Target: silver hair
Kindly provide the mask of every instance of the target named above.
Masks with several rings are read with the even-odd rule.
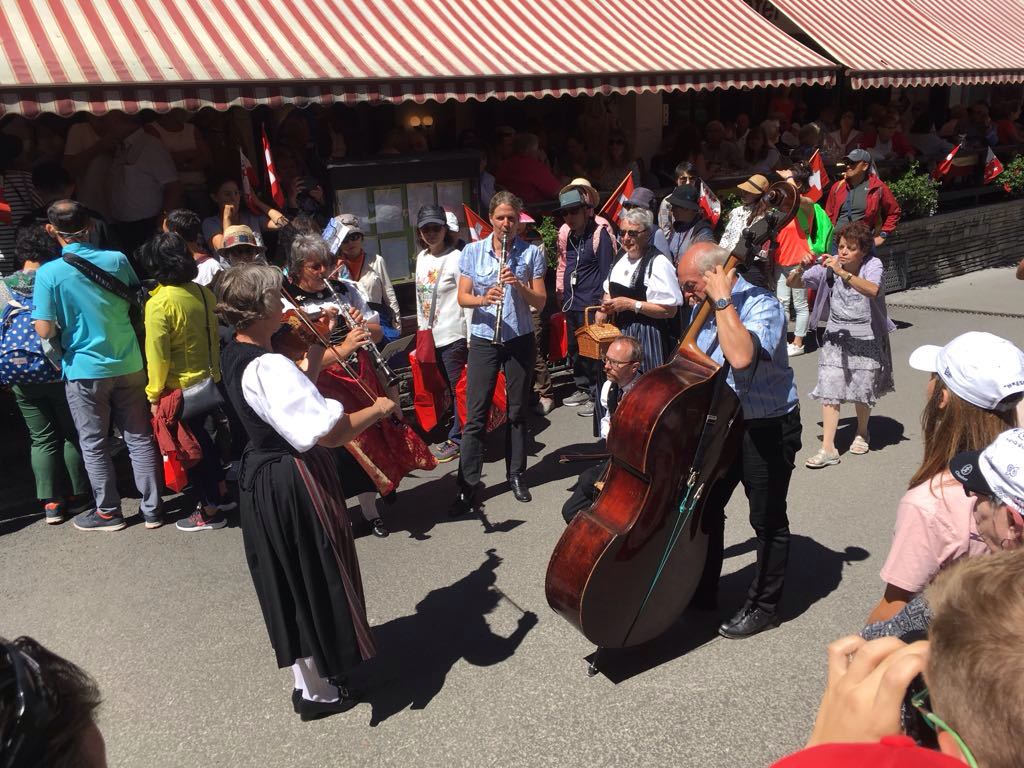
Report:
[[[636,225],[640,225],[649,230],[653,227],[654,220],[652,211],[644,208],[633,208],[622,213],[619,218],[620,224],[623,222],[628,222]]]
[[[294,237],[291,243],[289,251],[288,268],[289,275],[294,280],[299,278],[303,265],[308,261],[315,260],[329,263],[330,256],[327,244],[318,234],[303,233]]]
[[[717,266],[724,266],[730,255],[729,251],[719,246],[709,246],[711,247],[702,248],[694,261],[697,271],[701,274],[712,270]]]
[[[276,291],[281,290],[283,275],[277,267],[264,264],[250,263],[233,266],[219,274],[216,284],[218,303],[215,311],[225,322],[239,330],[243,330],[254,322],[267,316],[269,309],[269,297]]]

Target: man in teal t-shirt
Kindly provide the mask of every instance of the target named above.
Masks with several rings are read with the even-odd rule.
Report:
[[[108,438],[112,418],[123,434],[142,499],[141,508],[148,529],[162,525],[158,470],[161,465],[152,434],[149,405],[144,391],[146,376],[138,341],[128,317],[128,302],[101,286],[63,258],[43,265],[35,276],[33,321],[41,338],[59,337],[68,402],[78,431],[83,458],[96,500],[96,508],[74,518],[75,527],[84,530],[119,530],[125,527]],[[75,255],[130,286],[139,286],[139,280],[123,253],[95,249],[88,243],[92,222],[85,207],[75,201],[61,200],[49,206],[47,230],[62,247],[62,255]]]

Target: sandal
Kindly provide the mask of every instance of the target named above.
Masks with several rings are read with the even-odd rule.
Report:
[[[828,452],[821,448],[818,452],[806,460],[805,465],[810,468],[822,468],[827,466],[840,464],[840,457],[838,451]]]
[[[870,451],[869,442],[870,437],[866,438],[857,435],[850,446],[849,453],[856,455],[864,455]]]

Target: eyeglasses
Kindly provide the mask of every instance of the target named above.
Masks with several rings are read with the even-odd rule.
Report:
[[[953,738],[970,768],[978,768],[977,761],[964,741],[948,724],[923,705],[928,697],[928,689],[925,688],[911,698],[911,705],[917,710],[928,725],[934,730],[943,730]]]
[[[354,233],[347,236],[343,241],[345,243],[363,240],[364,236],[362,233]]]
[[[682,284],[682,290],[686,293],[692,293],[696,291],[697,287],[696,282],[692,281],[687,281]]]
[[[622,239],[631,238],[638,239],[646,231],[641,229],[634,230],[630,229],[621,229],[620,232],[620,236]]]
[[[632,364],[637,361],[630,360],[622,361],[615,360],[606,356],[602,358],[603,363],[611,365],[616,368],[626,366]]]

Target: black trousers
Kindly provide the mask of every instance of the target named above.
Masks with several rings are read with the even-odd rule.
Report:
[[[724,546],[725,508],[737,485],[742,482],[749,504],[749,519],[757,539],[757,560],[755,574],[748,591],[746,606],[759,608],[767,613],[775,613],[782,596],[790,541],[789,523],[787,513],[787,495],[796,455],[801,447],[801,427],[799,406],[787,415],[766,419],[755,419],[745,422],[740,455],[727,474],[712,488],[705,507],[703,526],[709,537],[709,549],[705,568],[695,596],[704,600],[712,600],[716,596],[723,562]]]
[[[495,346],[491,341],[473,336],[470,341],[467,369],[467,417],[463,429],[458,479],[461,487],[472,490],[480,482],[487,420],[492,402],[492,396],[499,370],[504,370],[506,379],[507,415],[505,442],[506,476],[521,475],[526,470],[526,413],[536,352],[535,338],[532,331]]]
[[[584,357],[579,354],[578,346],[575,334],[576,329],[584,326],[584,311],[570,310],[565,313],[569,360],[573,367],[573,377],[577,388],[590,394],[592,398],[597,396],[595,391],[601,369],[600,361]]]
[[[598,491],[594,484],[601,479],[607,470],[610,460],[606,459],[582,471],[579,475],[571,496],[562,507],[562,514],[566,524],[570,523],[578,513],[590,507],[597,498]]]

